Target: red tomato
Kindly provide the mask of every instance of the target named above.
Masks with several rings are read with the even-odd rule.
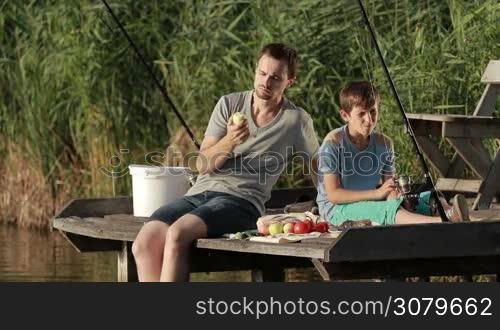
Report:
[[[321,222],[315,225],[314,231],[321,232],[319,233],[324,233],[328,232],[329,226],[327,222]]]
[[[307,228],[307,233],[311,232],[314,228],[314,224],[312,220],[308,219],[304,220],[303,219],[303,223],[305,223],[306,224],[308,229]]]
[[[302,222],[297,222],[294,226],[293,232],[296,234],[305,234],[309,232],[308,230],[308,226],[306,223]]]

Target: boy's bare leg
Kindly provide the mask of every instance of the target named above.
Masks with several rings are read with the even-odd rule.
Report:
[[[143,226],[133,243],[132,250],[136,262],[139,281],[142,282],[159,281],[160,279],[163,256],[163,252],[165,244],[165,239],[169,226],[161,221],[150,221]]]
[[[165,247],[163,254],[163,262],[161,272],[160,281],[164,282],[183,281],[189,280],[189,250],[194,240],[207,236],[207,227],[205,223],[200,217],[190,214],[186,214],[177,220],[169,229],[166,235]]]
[[[408,211],[403,208],[401,208],[397,211],[396,215],[396,219],[395,223],[398,224],[411,224],[434,223],[440,223],[442,222],[440,217],[434,217],[421,215],[416,213],[412,213]]]

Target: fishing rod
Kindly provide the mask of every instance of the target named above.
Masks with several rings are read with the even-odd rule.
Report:
[[[110,7],[106,1],[107,0],[102,0],[103,3],[123,34],[126,38],[143,65],[144,65],[149,73],[152,77],[156,85],[160,91],[165,101],[173,110],[175,114],[187,132],[195,146],[200,150],[200,146],[195,137],[193,133],[183,118],[176,108],[174,104],[171,100],[166,91],[166,86],[162,86],[161,84],[155,75],[150,65],[144,58],[140,51],[132,39]]]
[[[416,140],[414,132],[405,111],[386,63],[379,46],[375,33],[369,20],[364,6],[362,0],[358,0],[358,3],[363,15],[366,24],[368,28],[379,58],[382,64],[393,94],[396,100],[405,124],[406,129],[410,136],[416,151],[423,170],[425,179],[427,184],[432,187],[431,192],[432,195],[435,200],[438,212],[443,222],[448,222],[441,200],[438,197],[436,188],[430,173],[430,171]]]

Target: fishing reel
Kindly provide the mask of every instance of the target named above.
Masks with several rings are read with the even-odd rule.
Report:
[[[411,176],[399,175],[395,175],[394,177],[394,181],[398,187],[399,191],[404,195],[412,194],[411,193],[411,185],[413,184],[413,180]]]
[[[402,206],[407,210],[411,212],[416,212],[418,206],[422,211],[422,208],[428,209],[429,215],[434,215],[438,214],[437,207],[437,201],[431,195],[427,195],[429,199],[421,200],[421,193],[427,191],[431,191],[432,187],[425,183],[423,184],[416,183],[411,176],[403,175],[394,175],[394,181],[402,195],[403,201]],[[419,203],[423,204],[425,205],[419,205]]]
[[[416,185],[412,177],[405,175],[394,175],[394,181],[397,185],[398,189],[401,193],[403,200],[402,206],[407,210],[414,213],[419,203],[419,197],[421,192],[424,191],[423,187]]]

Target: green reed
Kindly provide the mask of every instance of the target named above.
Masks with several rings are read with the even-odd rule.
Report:
[[[102,168],[120,170],[130,163],[144,163],[147,152],[164,152],[181,127],[139,61],[99,1],[19,1],[0,1],[0,154],[5,164],[9,164],[9,145],[21,146],[27,162],[9,166],[33,166],[46,177],[53,199],[65,192],[68,197],[130,194],[130,178],[126,176],[112,180],[102,172]],[[342,123],[338,115],[338,92],[345,83],[354,79],[370,79],[382,92],[382,116],[379,129],[393,138],[399,156],[397,165],[401,172],[418,175],[419,168],[388,85],[356,3],[352,1],[289,0],[279,1],[128,1],[109,1],[127,29],[149,60],[179,110],[201,140],[212,109],[220,95],[252,88],[256,52],[266,43],[276,41],[289,43],[300,51],[299,82],[287,92],[289,97],[313,116],[319,140]],[[400,95],[408,112],[472,114],[483,89],[480,77],[489,60],[498,58],[500,51],[499,19],[500,5],[495,0],[475,1],[392,1],[372,0],[365,3]],[[294,167],[294,174],[281,177],[279,186],[310,185]],[[121,158],[121,164],[113,163],[112,156]]]

